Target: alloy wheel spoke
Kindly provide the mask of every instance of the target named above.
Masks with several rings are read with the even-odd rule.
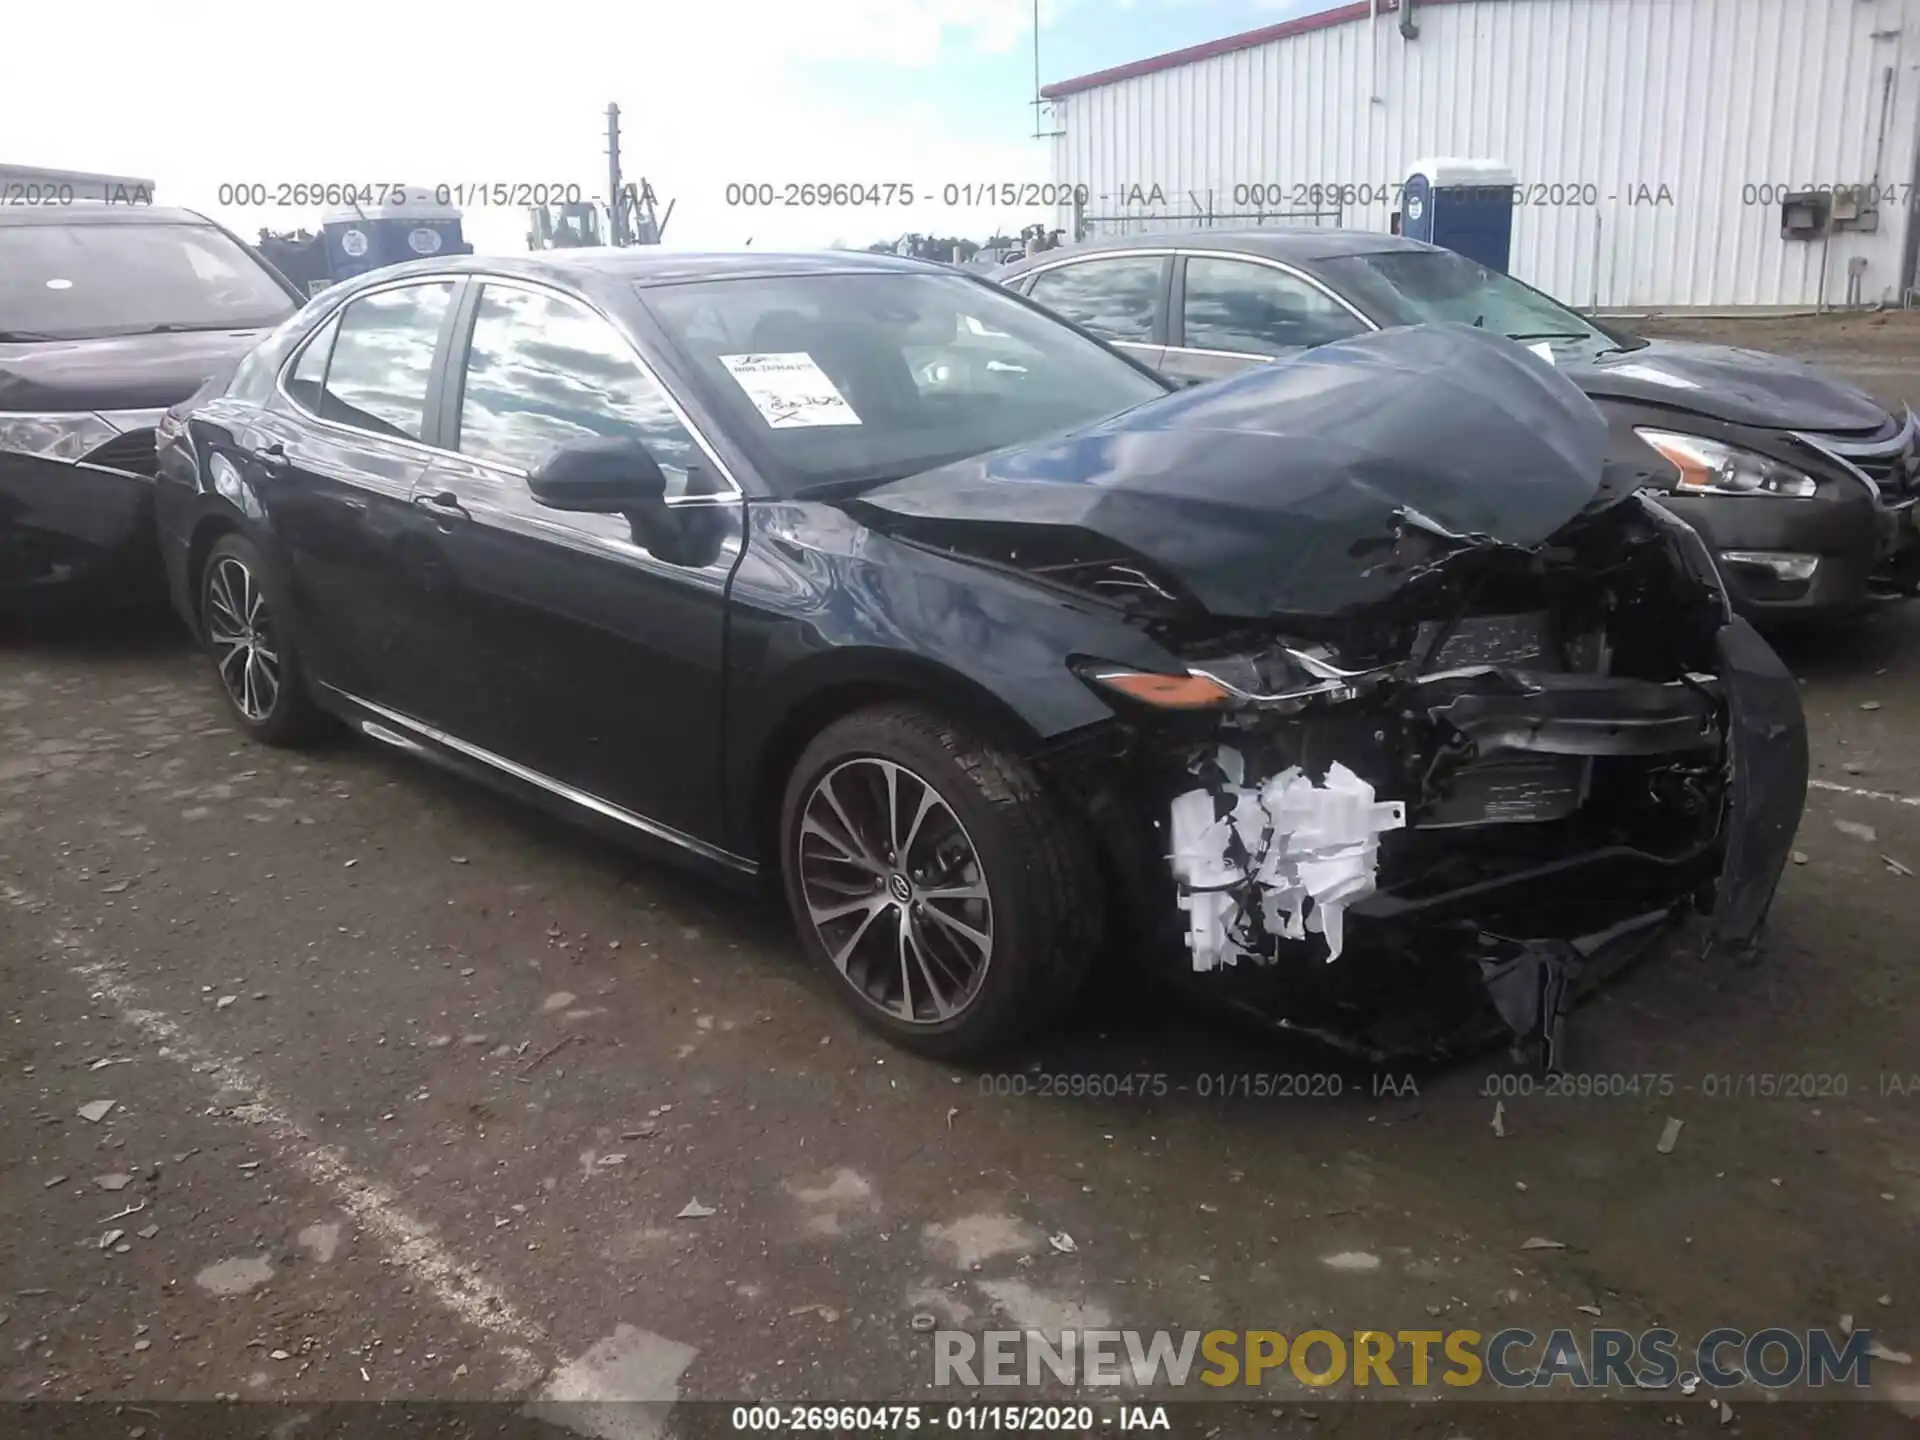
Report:
[[[974,882],[966,884],[923,890],[919,894],[924,901],[946,900],[950,901],[983,900],[989,899],[989,892],[983,883]]]
[[[878,873],[884,870],[859,828],[852,820],[843,806],[833,784],[834,777],[830,775],[822,781],[818,791],[819,796],[825,799],[844,829],[844,836],[858,852],[862,859]]]
[[[830,898],[869,898],[876,893],[872,876],[863,869],[859,869],[854,875],[844,877],[836,874],[819,873],[807,877],[807,885],[810,892],[816,890]],[[824,863],[834,863],[838,857],[826,856],[817,856]]]
[[[904,869],[910,868],[913,847],[922,825],[931,810],[942,803],[932,788],[923,783],[920,802],[898,851],[900,866]]]
[[[861,911],[876,911],[892,903],[885,896],[869,893],[839,904],[818,907],[809,900],[809,911],[816,924],[822,924]]]
[[[815,836],[832,846],[836,854],[819,858],[837,863],[853,865],[870,874],[879,875],[883,870],[862,849],[857,842],[832,831],[810,814],[802,822],[802,836]]]
[[[904,867],[904,850],[900,842],[898,797],[900,766],[881,761],[881,768],[885,783],[886,840],[888,847],[888,861],[894,865]]]
[[[871,927],[875,918],[886,908],[876,906],[860,922],[851,935],[832,956],[832,964],[844,975],[847,971],[848,961],[853,951]]]
[[[899,1008],[904,1017],[910,1020],[917,1018],[917,1007],[915,1003],[908,954],[908,916],[903,910],[895,909],[896,946],[901,990]]]
[[[921,974],[938,1020],[946,1020],[953,1012],[953,1007],[933,975],[926,952],[919,937],[917,920],[908,912],[903,911],[901,918],[902,967],[903,989],[906,984],[905,956],[909,950]]]
[[[938,922],[951,933],[965,940],[981,953],[983,958],[990,954],[992,945],[990,936],[945,913],[936,906],[928,905],[923,912]]]
[[[228,567],[224,562],[214,573],[210,587],[210,599],[233,625],[236,630],[244,629],[244,622],[232,593],[228,575]]]
[[[244,704],[245,676],[247,661],[246,650],[242,647],[230,653],[220,664],[220,676],[236,703]]]
[[[261,651],[256,647],[249,659],[249,666],[254,675],[254,690],[260,704],[260,718],[264,718],[272,709],[277,699],[278,687],[278,677],[272,668],[265,663]]]

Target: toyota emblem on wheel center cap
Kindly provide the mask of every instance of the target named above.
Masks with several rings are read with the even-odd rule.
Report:
[[[910,900],[912,892],[910,883],[905,875],[896,871],[889,876],[888,887],[894,899],[903,904]]]

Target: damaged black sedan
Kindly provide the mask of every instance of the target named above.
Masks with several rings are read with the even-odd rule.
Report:
[[[1180,394],[1108,346],[976,277],[887,257],[608,253],[412,264],[328,293],[268,340],[227,387],[162,425],[158,513],[172,586],[238,722],[265,741],[290,742],[327,717],[712,870],[782,886],[805,946],[863,1017],[903,1044],[944,1056],[987,1050],[1058,1011],[1092,971],[1134,957],[1222,1002],[1378,1057],[1508,1028],[1552,1062],[1561,1018],[1578,990],[1696,915],[1729,947],[1756,943],[1805,798],[1806,738],[1794,680],[1729,604],[1705,545],[1608,460],[1605,421],[1571,382],[1485,331],[1442,325],[1370,336]]]

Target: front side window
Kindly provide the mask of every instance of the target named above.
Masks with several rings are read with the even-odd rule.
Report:
[[[0,331],[26,339],[81,339],[176,330],[238,330],[266,328],[280,322],[296,309],[294,300],[239,243],[213,225],[154,221],[78,221],[0,227]]]
[[[1368,328],[1346,309],[1317,288],[1287,272],[1241,260],[1193,256],[1187,260],[1183,303],[1184,347],[1266,355],[1275,355],[1350,338]]]
[[[1155,309],[1161,295],[1164,263],[1160,257],[1122,257],[1081,261],[1042,272],[1029,290],[1029,297],[1095,333],[1119,341],[1149,343],[1153,335]]]
[[[351,301],[338,318],[320,408],[322,418],[389,437],[418,441],[424,438],[432,363],[439,335],[452,298],[454,282],[443,281],[378,291]],[[312,355],[303,351],[303,363]]]
[[[632,349],[604,318],[569,300],[545,293],[489,283],[483,288],[465,368],[460,414],[459,450],[464,454],[530,471],[556,445],[593,438],[634,439],[645,445],[666,476],[668,497],[724,489],[662,391],[635,360]]]
[[[776,490],[790,494],[825,485],[858,487],[1095,422],[1167,393],[1167,386],[1133,363],[989,281],[930,269],[767,276],[645,286],[640,291],[713,413]]]

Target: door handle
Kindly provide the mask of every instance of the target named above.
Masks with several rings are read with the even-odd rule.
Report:
[[[253,451],[254,459],[267,471],[277,473],[286,469],[290,463],[283,443],[276,441]]]
[[[468,514],[455,493],[450,491],[442,491],[429,494],[415,495],[412,503],[434,514],[449,517],[468,518]]]

